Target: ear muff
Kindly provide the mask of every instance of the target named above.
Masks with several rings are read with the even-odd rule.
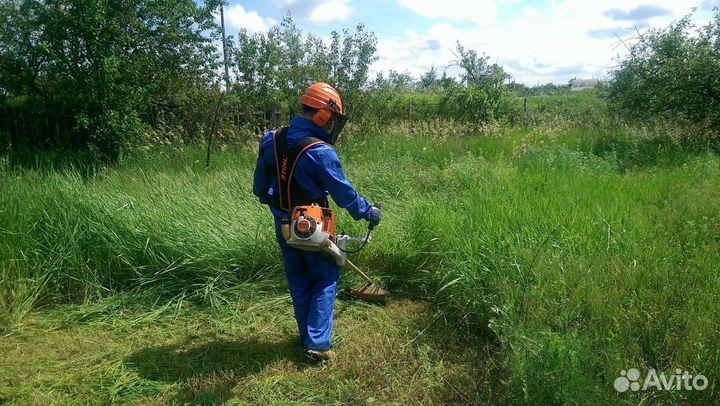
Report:
[[[331,119],[332,119],[333,115],[331,111],[327,109],[319,109],[313,116],[312,122],[319,127],[325,127]]]

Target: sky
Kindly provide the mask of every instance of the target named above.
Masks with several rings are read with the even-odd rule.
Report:
[[[698,25],[711,20],[713,7],[720,7],[719,0],[441,0],[232,0],[224,10],[228,34],[232,34],[243,28],[251,32],[265,32],[289,13],[298,27],[306,33],[327,37],[332,30],[353,29],[358,23],[362,23],[377,36],[377,60],[371,67],[371,80],[378,72],[399,71],[418,77],[433,67],[440,73],[457,74],[453,52],[458,41],[466,48],[474,49],[491,57],[491,61],[501,64],[515,81],[529,85],[552,83],[566,83],[573,78],[606,78],[638,33],[653,27],[662,28],[695,10],[692,19]]]

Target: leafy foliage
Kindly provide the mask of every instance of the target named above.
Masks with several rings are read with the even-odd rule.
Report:
[[[510,77],[499,64],[489,64],[490,57],[484,54],[479,56],[477,51],[465,48],[458,41],[456,51],[457,63],[464,71],[461,75],[463,86],[459,85],[451,86],[444,95],[442,105],[441,112],[447,117],[476,124],[484,124],[495,119],[499,111],[500,101],[503,95],[503,82]]]
[[[441,107],[442,114],[446,117],[452,118],[474,124],[484,124],[494,120],[498,114],[503,91],[501,87],[489,86],[471,86],[465,87],[457,85],[451,88],[444,94]]]
[[[63,132],[81,144],[87,144],[102,160],[113,161],[118,158],[121,146],[140,136],[152,120],[153,109],[177,108],[178,102],[190,89],[207,85],[215,68],[216,50],[207,34],[216,29],[212,12],[220,3],[216,0],[208,1],[203,7],[190,0],[179,0],[171,3],[134,0],[60,0],[44,2],[29,0],[13,0],[0,3],[0,87],[8,99],[15,100],[16,107],[30,114],[49,114],[65,119]],[[33,145],[45,136],[41,133],[22,138],[16,134],[13,144]],[[69,140],[55,140],[56,144],[65,144]]]
[[[309,34],[304,36],[288,15],[280,25],[270,29],[267,34],[258,33],[251,35],[245,30],[241,30],[236,37],[229,40],[231,49],[230,56],[233,74],[231,91],[240,107],[247,109],[261,107],[267,109],[280,108],[287,114],[296,113],[299,109],[298,100],[308,85],[314,82],[323,81],[335,86],[341,93],[350,115],[356,109],[362,88],[366,84],[370,64],[375,60],[377,38],[360,23],[352,33],[347,29],[332,32],[330,42],[326,43],[319,37]]]
[[[500,113],[501,101],[505,93],[503,82],[509,77],[499,65],[488,63],[490,57],[484,54],[480,57],[476,50],[467,49],[458,42],[456,52],[458,59],[455,64],[463,69],[459,82],[445,72],[439,78],[434,66],[417,80],[407,72],[389,71],[387,77],[380,73],[371,84],[368,97],[372,112],[365,115],[380,122],[396,119],[424,120],[435,119],[450,119],[476,125],[482,125],[497,119]]]
[[[658,119],[675,121],[686,125],[697,141],[717,140],[720,135],[720,35],[720,12],[716,9],[714,19],[704,27],[695,27],[688,16],[661,30],[652,29],[638,35],[637,41],[630,47],[628,57],[621,61],[618,69],[613,72],[613,80],[609,87],[609,97],[617,111],[630,118],[638,120]]]
[[[570,91],[570,85],[562,85],[551,83],[547,83],[542,85],[532,86],[530,87],[520,83],[513,82],[506,85],[508,92],[516,96],[528,97],[529,96],[542,96],[563,95],[567,95]]]
[[[509,76],[498,63],[489,64],[490,56],[484,54],[480,57],[476,51],[471,49],[465,49],[458,40],[455,54],[457,58],[456,64],[462,68],[464,72],[461,76],[464,83],[469,86],[490,87],[499,87]]]
[[[218,37],[213,11],[220,5],[220,0],[213,0],[200,7],[190,0],[182,0],[175,5],[128,0],[119,2],[79,0],[61,0],[43,3],[26,0],[4,2],[0,8],[0,20],[7,29],[0,32],[0,115],[20,116],[21,128],[9,130],[11,140],[0,142],[3,149],[42,146],[48,149],[88,147],[96,159],[112,162],[117,160],[123,147],[134,145],[195,142],[201,139],[210,124],[220,88],[216,78],[219,66],[216,46],[211,42]],[[310,83],[324,81],[336,86],[342,95],[351,120],[357,123],[403,119],[418,120],[446,118],[479,124],[487,123],[498,117],[506,74],[500,66],[489,62],[490,57],[458,44],[454,64],[464,70],[460,81],[432,68],[418,80],[406,72],[391,71],[368,84],[369,67],[376,58],[377,38],[361,24],[353,30],[334,31],[328,40],[301,32],[289,15],[266,33],[251,34],[244,30],[227,40],[231,73],[228,88],[219,111],[222,116],[253,111],[235,122],[266,121],[268,112],[280,110],[284,118],[299,113],[298,99]],[[220,122],[221,140],[230,140],[226,135],[242,133],[226,119]]]

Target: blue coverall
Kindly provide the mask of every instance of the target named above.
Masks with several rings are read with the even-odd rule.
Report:
[[[268,168],[275,168],[275,158],[273,137],[274,130],[264,136],[260,143],[258,158],[255,170],[253,191],[262,203],[270,205],[275,222],[276,237],[284,258],[285,273],[288,281],[299,331],[301,343],[305,349],[320,351],[330,350],[333,324],[333,312],[339,275],[339,266],[327,259],[319,252],[310,252],[288,247],[282,235],[280,221],[287,213],[272,206],[278,187],[277,173]],[[338,206],[347,210],[355,220],[369,220],[371,205],[359,195],[345,177],[340,161],[334,149],[325,143],[309,148],[299,159],[292,179],[308,198],[314,199],[327,197],[328,192]],[[291,120],[287,135],[288,149],[292,148],[301,138],[312,136],[329,143],[329,138],[325,131],[306,118],[298,117]]]

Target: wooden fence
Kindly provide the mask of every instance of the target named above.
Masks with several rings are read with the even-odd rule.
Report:
[[[281,112],[277,110],[273,111],[266,111],[256,110],[251,112],[241,112],[231,113],[233,123],[238,129],[246,125],[250,125],[255,131],[262,132],[272,129],[275,129],[288,124],[283,121]]]
[[[82,146],[87,140],[86,133],[77,127],[75,117],[57,108],[55,111],[36,109],[4,107],[0,109],[0,140],[7,138],[12,145],[22,145],[34,148],[50,148],[54,146]]]
[[[82,147],[87,141],[87,134],[78,127],[74,115],[58,111],[52,112],[47,110],[5,107],[0,109],[0,143],[36,148],[47,149],[55,147]],[[226,113],[221,116],[223,121],[230,122],[238,129],[249,126],[253,131],[260,133],[286,125],[281,112],[277,110],[273,111],[254,110],[250,112],[240,112]]]

